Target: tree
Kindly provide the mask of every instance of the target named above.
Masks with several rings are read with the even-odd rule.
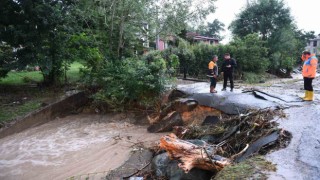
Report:
[[[153,0],[149,11],[151,14],[152,19],[151,20],[151,24],[157,29],[156,33],[160,33],[166,36],[171,34],[174,35],[181,32],[180,31],[186,28],[186,24],[191,24],[196,25],[202,22],[206,17],[209,13],[214,13],[215,9],[214,4],[216,0],[165,0],[161,1],[157,0]]]
[[[196,23],[204,19],[207,15],[215,10],[213,4],[215,0],[142,0],[138,1],[124,0],[120,1],[116,0],[103,0],[87,2],[83,0],[79,4],[81,10],[84,11],[83,20],[89,22],[93,22],[92,24],[88,23],[88,28],[92,31],[98,32],[100,41],[106,46],[101,49],[107,49],[106,55],[107,53],[108,58],[117,60],[123,57],[129,57],[134,56],[137,49],[141,49],[141,41],[148,39],[155,39],[159,36],[166,37],[179,34],[185,28],[187,23]]]
[[[258,73],[262,73],[266,71],[268,67],[269,64],[267,56],[268,54],[268,50],[265,46],[266,42],[261,39],[258,35],[259,34],[249,34],[244,37],[245,38],[239,39],[241,38],[237,38],[232,42],[229,44],[234,47],[234,52],[231,52],[234,58],[235,57],[236,59],[238,64],[237,71],[243,72],[242,71]]]
[[[285,69],[286,76],[290,78],[290,73],[298,59],[300,62],[300,57],[302,52],[305,48],[306,44],[308,40],[314,37],[314,32],[303,32],[300,30],[298,30],[294,27],[287,27],[282,29],[281,29],[276,33],[273,34],[269,41],[270,52],[272,52],[271,57],[271,72],[278,74],[284,74],[279,70]]]
[[[0,42],[0,79],[6,77],[7,73],[9,72],[12,67],[11,68],[13,60],[14,62],[13,55],[13,48],[7,44],[3,42]]]
[[[74,23],[75,21],[72,15],[72,1],[46,0],[20,0],[14,1],[8,0],[4,0],[2,5],[0,7],[0,41],[4,42],[10,46],[15,50],[11,63],[14,68],[22,69],[27,65],[39,65],[44,78],[44,84],[51,85],[57,83],[63,72],[62,67],[63,62],[68,56],[68,52],[65,45],[74,29],[71,27],[76,27]]]
[[[306,31],[308,32],[301,30],[300,30],[296,28],[294,28],[295,37],[298,41],[298,50],[300,54],[304,49],[305,51],[306,44],[309,43],[309,40],[312,39],[316,38],[315,32],[313,31]],[[299,57],[299,61],[300,63],[300,59]]]
[[[237,36],[242,37],[252,33],[259,33],[262,37],[263,40],[267,40],[273,33],[283,28],[291,25],[293,20],[290,14],[290,9],[284,6],[283,0],[258,0],[245,8],[231,24],[229,28],[230,28],[233,34]]]
[[[201,24],[197,27],[196,31],[197,33],[205,36],[217,38],[217,39],[222,40],[223,38],[220,34],[221,31],[224,31],[224,27],[225,25],[221,22],[219,20],[215,19],[212,23],[208,22],[207,25],[203,24]]]

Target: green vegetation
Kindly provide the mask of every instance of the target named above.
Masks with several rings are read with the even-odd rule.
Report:
[[[261,156],[257,156],[246,160],[246,161],[229,166],[226,167],[221,171],[214,177],[214,180],[220,180],[231,179],[229,180],[236,179],[267,179],[266,175],[264,173],[268,171],[275,171],[276,169],[275,165],[267,161],[262,157]]]
[[[160,100],[160,96],[164,91],[166,85],[170,83],[170,74],[174,74],[174,68],[179,65],[175,56],[170,56],[167,60],[162,57],[162,53],[157,53],[146,57],[147,60],[141,60],[132,58],[124,59],[121,63],[109,62],[105,63],[95,74],[91,74],[87,82],[93,86],[95,82],[103,87],[93,96],[97,104],[104,104],[109,110],[113,109],[122,110],[125,108],[139,107],[148,108],[152,108],[155,103]]]
[[[7,105],[7,107],[4,105],[1,106],[0,113],[0,123],[8,122],[8,121],[13,119],[14,118],[25,115],[28,113],[33,111],[39,108],[41,103],[37,100],[31,100],[33,101],[29,101],[22,104],[17,104]]]
[[[214,54],[219,56],[218,66],[222,63],[224,53],[228,52],[237,60],[238,66],[235,74],[236,78],[244,77],[247,82],[256,82],[259,75],[255,76],[249,73],[262,74],[267,71],[276,74],[284,69],[290,72],[307,39],[315,35],[311,32],[304,32],[296,28],[289,9],[280,0],[259,0],[244,9],[234,21],[230,27],[235,37],[229,44],[216,46],[200,43],[188,42],[187,30],[193,29],[202,35],[214,36],[219,39],[223,38],[218,34],[223,30],[224,24],[217,19],[203,26],[203,20],[211,13],[215,12],[214,1],[210,0],[165,0],[160,3],[156,0],[142,0],[138,1],[126,0],[119,1],[111,0],[92,1],[82,0],[75,1],[39,0],[4,0],[0,7],[0,78],[4,78],[0,84],[5,85],[13,84],[18,85],[23,85],[42,81],[41,85],[48,86],[54,86],[63,83],[76,82],[79,78],[78,69],[83,65],[81,78],[92,91],[98,93],[94,95],[96,102],[101,102],[109,107],[121,109],[134,103],[143,106],[151,106],[176,74],[176,68],[186,77],[191,76],[200,78],[206,75],[208,62]],[[168,40],[169,48],[162,52],[152,51],[154,42],[158,36],[163,40]],[[28,67],[40,66],[40,72],[23,72]],[[148,42],[151,47],[144,46]]]
[[[278,0],[260,0],[253,2],[245,8],[231,24],[230,28],[234,36],[243,39],[247,36],[254,33],[258,33],[266,44],[264,46],[268,51],[268,71],[273,74],[284,76],[289,76],[294,66],[299,60],[301,53],[304,49],[307,41],[315,36],[313,31],[309,32],[305,32],[297,28],[293,18],[288,7],[285,6],[284,1]],[[284,75],[281,70],[282,69],[286,70],[286,74]]]
[[[27,71],[23,70],[25,71],[12,71],[8,73],[6,78],[0,79],[0,85],[24,85],[32,83],[38,83],[42,81],[43,79],[43,77],[40,71]],[[80,80],[80,69],[84,67],[81,63],[77,62],[75,62],[71,64],[69,70],[68,68],[67,74],[68,82],[70,82],[72,83],[77,81]]]
[[[12,71],[7,74],[7,77],[0,80],[0,84],[5,85],[20,85],[27,84],[31,82],[40,82],[43,80],[43,76],[42,76],[41,72],[37,71],[27,72],[29,71],[22,71],[16,72]]]

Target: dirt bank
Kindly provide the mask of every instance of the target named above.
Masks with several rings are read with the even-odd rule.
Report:
[[[80,114],[58,119],[48,123],[2,139],[0,139],[0,179],[12,180],[21,179],[62,179],[83,174],[102,172],[103,175],[109,170],[119,167],[122,163],[128,159],[131,151],[138,148],[142,145],[149,146],[153,144],[159,139],[162,134],[152,134],[148,133],[145,126],[141,125],[133,125],[135,120],[123,114],[96,115],[88,114]]]

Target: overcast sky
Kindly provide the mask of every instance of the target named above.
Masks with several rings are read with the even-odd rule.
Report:
[[[291,9],[291,13],[299,29],[302,29],[306,31],[315,31],[316,35],[320,33],[320,0],[284,0],[285,4]],[[217,19],[222,22],[226,25],[225,27],[226,31],[222,33],[225,37],[222,43],[228,43],[231,39],[231,32],[227,29],[230,24],[236,17],[236,15],[240,13],[242,9],[246,6],[247,0],[217,0],[216,4],[215,4],[217,8],[215,14],[208,16],[208,21],[213,21],[211,20]]]

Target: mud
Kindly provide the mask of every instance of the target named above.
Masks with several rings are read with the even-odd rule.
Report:
[[[80,175],[90,173],[104,175],[110,170],[117,168],[129,158],[131,151],[143,146],[150,147],[160,139],[161,134],[152,134],[148,133],[145,125],[134,125],[135,121],[131,115],[117,114],[102,115],[80,114],[58,119],[34,128],[0,139],[0,179],[12,180],[21,179],[29,180],[34,179],[65,179],[71,177],[80,177]]]

